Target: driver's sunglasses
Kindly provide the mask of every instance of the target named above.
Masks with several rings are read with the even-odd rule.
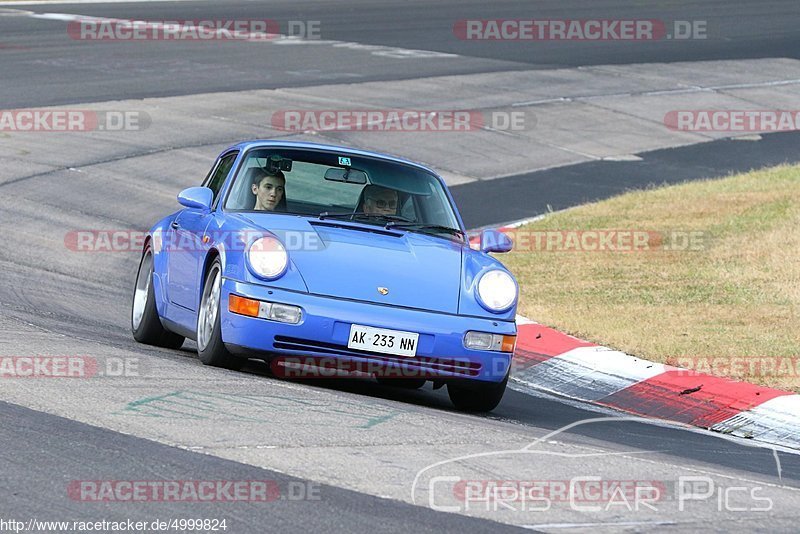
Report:
[[[384,199],[371,199],[375,204],[379,208],[383,209],[387,208],[392,209],[396,209],[397,205],[397,200],[388,201]]]

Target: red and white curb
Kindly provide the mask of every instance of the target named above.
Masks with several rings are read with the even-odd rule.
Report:
[[[565,397],[646,417],[681,423],[771,444],[800,449],[800,395],[789,392],[723,378],[649,361],[572,337],[524,318],[517,317],[518,335],[512,379],[521,384]]]

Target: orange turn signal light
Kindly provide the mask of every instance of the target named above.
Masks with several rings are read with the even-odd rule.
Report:
[[[259,301],[246,298],[231,294],[229,298],[229,312],[252,317],[258,317],[259,313],[260,303]]]
[[[502,337],[501,352],[513,352],[515,349],[516,340],[516,336],[504,335]]]

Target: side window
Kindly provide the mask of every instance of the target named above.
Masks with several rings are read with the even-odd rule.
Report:
[[[215,169],[207,179],[205,185],[213,191],[214,195],[214,202],[215,204],[219,193],[237,157],[238,153],[234,152],[226,155],[221,158]]]

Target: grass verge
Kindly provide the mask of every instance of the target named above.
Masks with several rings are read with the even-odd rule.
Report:
[[[635,192],[553,214],[514,232],[515,252],[498,257],[516,274],[521,286],[520,314],[573,335],[651,360],[692,368],[708,373],[796,391],[800,388],[800,166],[782,166],[724,178]]]

